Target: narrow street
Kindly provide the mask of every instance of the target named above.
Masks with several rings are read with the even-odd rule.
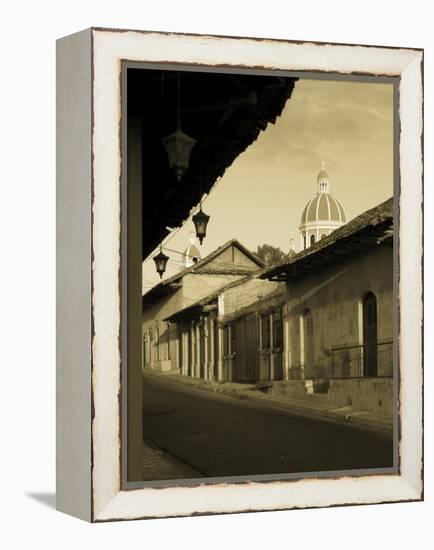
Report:
[[[198,472],[198,477],[274,474],[369,468],[392,467],[393,445],[392,435],[357,426],[303,416],[251,400],[243,400],[194,388],[172,380],[148,375],[144,379],[144,439]]]

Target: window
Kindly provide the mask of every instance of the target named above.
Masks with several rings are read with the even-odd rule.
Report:
[[[310,245],[312,246],[315,242],[315,236],[313,235],[311,235],[310,240]]]
[[[231,343],[231,353],[235,353],[236,351],[236,325],[234,324],[235,325],[231,325],[230,329]]]
[[[169,360],[171,359],[170,354],[170,335],[171,327],[169,322],[167,322],[167,359]]]
[[[269,315],[263,315],[261,318],[261,332],[262,336],[261,347],[264,350],[268,350],[270,347],[270,322]]]
[[[325,238],[327,236],[324,232],[321,236],[321,239]]]
[[[143,336],[143,361],[145,365],[147,362],[147,337],[146,332]]]
[[[227,325],[223,327],[223,356],[228,356],[229,354],[229,325]]]
[[[283,331],[282,318],[281,311],[275,311],[272,316],[273,322],[273,348],[282,348],[283,340]]]
[[[155,337],[156,355],[156,360],[159,361],[160,359],[159,339],[159,328],[157,327],[155,331]]]
[[[313,334],[313,323],[312,316],[309,311],[309,313],[305,315],[306,327],[306,334],[310,336],[314,335]]]

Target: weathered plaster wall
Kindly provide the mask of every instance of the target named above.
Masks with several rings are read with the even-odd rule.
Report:
[[[144,337],[151,328],[152,332],[152,340],[146,344],[150,345],[151,353],[151,364],[154,363],[171,360],[171,368],[178,368],[178,356],[176,344],[177,334],[175,328],[170,326],[165,319],[174,313],[192,304],[215,291],[228,283],[241,277],[238,275],[214,275],[194,273],[187,273],[180,282],[182,286],[171,294],[162,297],[153,305],[149,307],[145,307],[143,311],[143,321],[142,328]],[[157,341],[157,328],[159,337]],[[168,336],[168,330],[170,333],[170,340]],[[165,364],[165,367],[167,371],[168,365]]]
[[[332,347],[357,345],[361,343],[361,335],[359,325],[359,302],[367,292],[372,292],[377,299],[378,341],[391,339],[393,335],[393,252],[391,247],[383,245],[345,259],[339,260],[321,270],[287,284],[287,298],[286,315],[289,320],[289,336],[290,368],[299,367],[301,359],[300,332],[301,318],[307,309],[311,311],[313,322],[313,361],[318,365],[326,363],[328,352]]]

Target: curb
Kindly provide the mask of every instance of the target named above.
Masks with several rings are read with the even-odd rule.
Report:
[[[260,395],[248,395],[251,390],[247,389],[241,391],[236,389],[226,389],[218,385],[212,386],[201,379],[189,379],[179,378],[183,375],[175,375],[161,374],[153,372],[147,374],[181,383],[187,386],[192,386],[197,389],[214,393],[219,393],[234,398],[244,400],[250,400],[271,405],[300,414],[313,417],[327,419],[335,421],[383,431],[389,433],[393,433],[393,423],[385,421],[378,421],[372,418],[368,418],[360,416],[356,413],[344,414],[341,412],[336,412],[336,409],[316,409],[289,402],[279,401],[267,398],[267,394]]]
[[[335,409],[327,409],[325,410],[313,409],[294,404],[289,402],[277,401],[254,395],[250,395],[246,392],[250,390],[245,390],[246,393],[242,393],[237,390],[228,390],[210,387],[203,384],[199,384],[195,386],[198,389],[215,393],[220,393],[227,396],[239,399],[257,401],[262,403],[271,404],[284,409],[308,416],[323,418],[343,423],[347,423],[368,428],[384,431],[389,433],[393,433],[393,424],[386,421],[377,421],[373,419],[362,417],[356,414],[343,414],[335,411]]]

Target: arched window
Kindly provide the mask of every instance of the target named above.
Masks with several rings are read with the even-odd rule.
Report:
[[[306,235],[304,235],[303,238],[303,248],[306,249]]]
[[[321,239],[325,238],[327,236],[324,232],[321,236]]]
[[[315,242],[315,236],[312,234],[310,238],[310,245],[312,246]]]
[[[370,292],[364,296],[362,304],[363,318],[363,372],[364,376],[377,376],[377,301],[375,295]]]

